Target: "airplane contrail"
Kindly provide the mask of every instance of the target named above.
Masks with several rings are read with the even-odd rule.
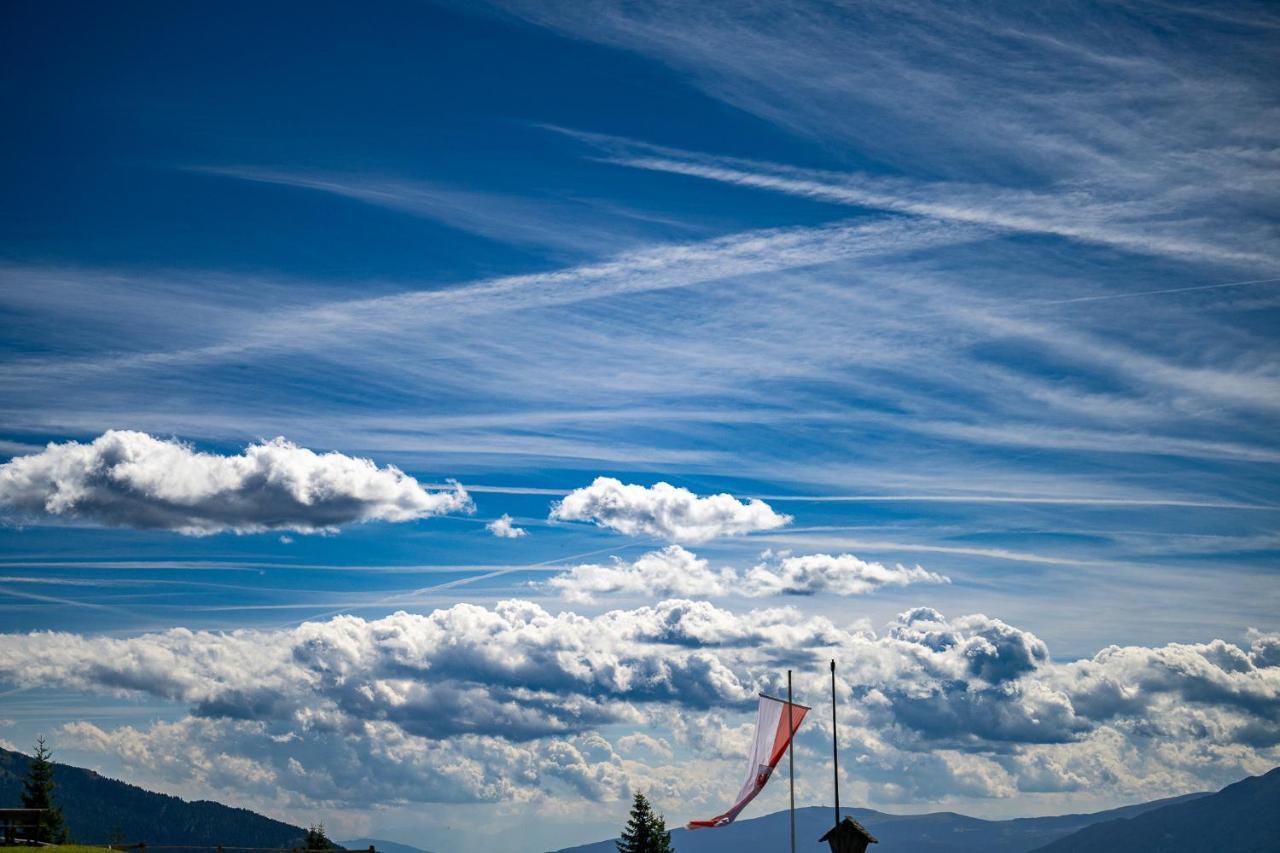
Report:
[[[1050,305],[1107,300],[1153,295],[1169,294],[1245,286],[1280,282],[1280,277],[1273,278],[1174,288],[1079,297],[1067,299],[1041,301],[1037,304]]]

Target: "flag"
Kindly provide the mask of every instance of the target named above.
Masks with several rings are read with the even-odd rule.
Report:
[[[761,694],[759,701],[754,740],[745,779],[734,804],[728,811],[710,820],[692,821],[687,824],[688,829],[727,826],[760,793],[786,750],[794,734],[809,708]],[[789,727],[788,722],[788,706],[791,710]]]

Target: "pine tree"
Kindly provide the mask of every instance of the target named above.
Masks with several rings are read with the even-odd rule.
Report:
[[[323,822],[315,825],[310,826],[304,838],[305,849],[309,851],[317,851],[328,850],[334,846],[326,834]]]
[[[29,766],[21,797],[23,808],[30,809],[42,809],[43,813],[36,829],[36,840],[55,843],[65,843],[67,839],[67,831],[62,811],[54,802],[53,764],[49,761],[51,754],[43,737],[37,739],[37,748]]]
[[[648,799],[641,793],[637,792],[634,796],[633,805],[628,822],[616,843],[618,853],[675,853],[670,840],[670,833],[666,830],[664,817],[654,813]]]

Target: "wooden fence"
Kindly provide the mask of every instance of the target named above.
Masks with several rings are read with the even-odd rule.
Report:
[[[15,845],[25,840],[28,836],[36,833],[40,817],[44,811],[40,809],[35,809],[15,808],[17,809],[0,809],[0,843],[6,846]]]

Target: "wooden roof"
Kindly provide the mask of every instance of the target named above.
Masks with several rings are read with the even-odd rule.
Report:
[[[878,841],[862,824],[851,817],[845,816],[843,820],[820,838],[819,842],[826,841],[834,834],[838,832],[842,834],[852,831],[859,833],[867,839],[869,843],[878,843]]]

